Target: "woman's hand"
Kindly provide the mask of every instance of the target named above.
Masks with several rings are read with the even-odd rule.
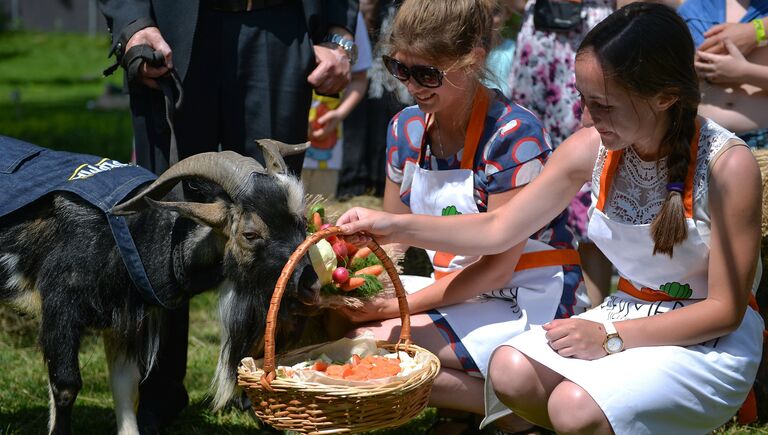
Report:
[[[353,322],[358,323],[394,318],[399,316],[399,311],[397,298],[377,298],[363,302],[364,306],[360,308],[342,307],[336,310],[342,315]]]
[[[346,239],[352,243],[359,245],[366,245],[374,236],[380,245],[394,242],[387,237],[392,235],[394,231],[395,221],[399,215],[357,207],[354,207],[346,212],[337,220],[336,225],[341,227]]]
[[[699,76],[709,82],[714,83],[741,83],[744,81],[745,71],[748,67],[749,63],[736,45],[728,39],[724,39],[724,44],[729,53],[724,55],[698,51],[696,60],[694,65]]]
[[[606,336],[606,331],[600,323],[582,319],[574,318],[569,319],[557,319],[543,325],[543,329],[547,332],[545,335],[551,348],[564,357],[571,357],[579,359],[590,360],[598,359],[608,355],[603,346]]]

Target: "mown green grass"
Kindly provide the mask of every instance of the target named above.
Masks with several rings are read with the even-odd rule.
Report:
[[[0,33],[0,134],[14,137],[51,148],[106,156],[124,161],[129,160],[132,137],[129,114],[126,110],[112,111],[95,111],[86,109],[88,102],[97,99],[108,84],[120,85],[123,77],[119,73],[109,78],[104,78],[101,71],[112,62],[106,57],[110,47],[106,37],[92,37],[75,34],[25,33]]]
[[[107,79],[101,77],[101,71],[112,62],[106,59],[109,44],[106,38],[70,34],[0,33],[0,135],[8,135],[52,148],[107,156],[124,161],[128,161],[132,136],[128,111],[91,111],[86,108],[88,101],[97,99],[107,84],[120,85],[120,74]],[[4,307],[0,308],[0,434],[39,434],[47,432],[48,412],[47,371],[36,343],[37,320],[23,318]],[[230,409],[215,413],[209,407],[208,387],[216,365],[219,337],[215,294],[203,294],[192,300],[186,385],[192,402],[167,434],[252,434],[261,431],[249,412]],[[105,358],[99,335],[92,332],[84,338],[80,353],[83,387],[78,397],[73,416],[75,434],[114,434],[115,426]],[[435,418],[435,409],[429,409],[406,426],[377,434],[403,435],[427,433]],[[732,424],[717,432],[725,434],[768,434],[768,426],[749,427]],[[352,205],[380,207],[380,199],[360,197],[348,203],[328,205],[336,214]],[[417,255],[412,261],[421,262]]]

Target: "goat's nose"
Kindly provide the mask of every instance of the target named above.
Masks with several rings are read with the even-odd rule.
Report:
[[[314,305],[319,303],[320,295],[320,283],[317,275],[311,265],[307,265],[303,267],[300,275],[298,285],[298,299],[303,303],[309,305]]]

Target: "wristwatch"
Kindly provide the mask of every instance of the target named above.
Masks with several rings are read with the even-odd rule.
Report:
[[[358,52],[357,51],[357,47],[354,41],[346,38],[339,34],[334,33],[330,33],[325,38],[324,42],[336,45],[342,48],[346,53],[349,60],[352,65],[357,61]]]
[[[622,339],[619,335],[615,326],[612,321],[607,321],[603,323],[606,333],[606,338],[603,344],[603,348],[609,355],[612,354],[618,353],[624,350],[624,343]]]

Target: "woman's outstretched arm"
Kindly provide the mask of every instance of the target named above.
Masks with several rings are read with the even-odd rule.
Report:
[[[518,244],[543,227],[563,211],[584,183],[590,179],[596,159],[600,139],[596,131],[590,128],[580,130],[560,145],[550,158],[539,176],[505,204],[492,212],[467,215],[439,217],[420,215],[396,215],[359,208],[354,208],[345,213],[337,222],[348,235],[360,232],[376,237],[380,243],[397,242],[429,249],[472,255],[497,254],[508,250]]]

